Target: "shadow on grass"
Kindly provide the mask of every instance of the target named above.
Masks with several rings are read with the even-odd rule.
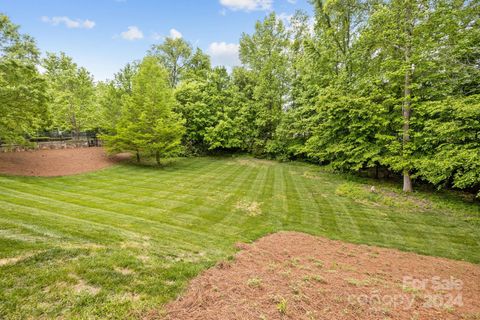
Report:
[[[152,169],[156,170],[169,169],[178,169],[183,168],[187,166],[185,161],[181,161],[189,158],[184,157],[180,157],[170,158],[161,159],[160,164],[157,163],[154,156],[148,157],[144,156],[139,163],[132,155],[132,157],[118,161],[118,163],[123,165],[128,166],[145,169]]]

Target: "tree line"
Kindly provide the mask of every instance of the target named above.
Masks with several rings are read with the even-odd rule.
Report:
[[[242,34],[239,51],[241,66],[228,70],[224,67],[212,67],[209,56],[183,39],[166,38],[162,43],[152,46],[143,60],[130,63],[116,73],[113,80],[95,83],[87,70],[77,66],[67,55],[49,53],[42,59],[32,38],[19,32],[6,16],[0,16],[0,47],[0,138],[5,141],[16,141],[41,129],[67,130],[76,133],[87,129],[101,131],[110,151],[133,151],[139,160],[141,155],[155,156],[156,160],[177,154],[198,155],[219,151],[248,152],[256,156],[284,160],[299,159],[321,164],[328,164],[338,171],[385,173],[403,175],[403,191],[412,191],[412,180],[424,181],[439,187],[451,187],[479,192],[480,186],[480,49],[479,2],[467,0],[313,0],[314,17],[300,11],[286,20],[273,13],[258,21],[252,34]],[[44,73],[37,71],[40,64]]]

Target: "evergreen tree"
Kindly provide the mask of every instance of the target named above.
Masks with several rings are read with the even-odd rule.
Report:
[[[167,157],[177,154],[181,148],[181,138],[184,133],[184,121],[172,110],[175,103],[173,93],[168,80],[168,72],[158,64],[158,60],[152,57],[146,57],[139,66],[138,71],[133,78],[132,85],[132,94],[125,96],[124,109],[117,126],[115,135],[105,137],[108,149],[112,152],[128,151],[136,153],[137,161],[140,161],[140,153],[154,154],[157,164],[160,164],[161,158]]]

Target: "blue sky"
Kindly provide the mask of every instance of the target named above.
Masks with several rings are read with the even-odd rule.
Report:
[[[110,77],[128,62],[142,58],[152,44],[161,42],[165,36],[182,37],[210,54],[215,65],[222,64],[229,66],[239,63],[237,55],[239,38],[243,32],[252,33],[256,19],[261,19],[272,10],[285,17],[294,13],[298,8],[311,13],[312,9],[307,0],[149,0],[1,0],[0,5],[0,12],[7,14],[13,22],[21,26],[21,32],[30,34],[35,38],[39,47],[43,51],[57,52],[62,51],[73,57],[78,64],[87,68],[94,76],[96,80],[104,80]]]

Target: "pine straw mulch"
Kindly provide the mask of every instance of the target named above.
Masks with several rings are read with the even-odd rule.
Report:
[[[108,167],[122,160],[129,158],[130,154],[120,154],[109,158],[102,147],[92,147],[90,148],[59,149],[11,152],[0,153],[0,174],[27,176],[41,176],[45,177],[70,175],[94,171]]]
[[[480,266],[465,262],[426,256],[390,249],[345,243],[295,232],[281,232],[264,237],[252,244],[236,244],[241,250],[232,261],[224,262],[204,272],[192,281],[183,296],[167,305],[165,312],[153,312],[146,318],[188,319],[348,319],[480,319]]]

